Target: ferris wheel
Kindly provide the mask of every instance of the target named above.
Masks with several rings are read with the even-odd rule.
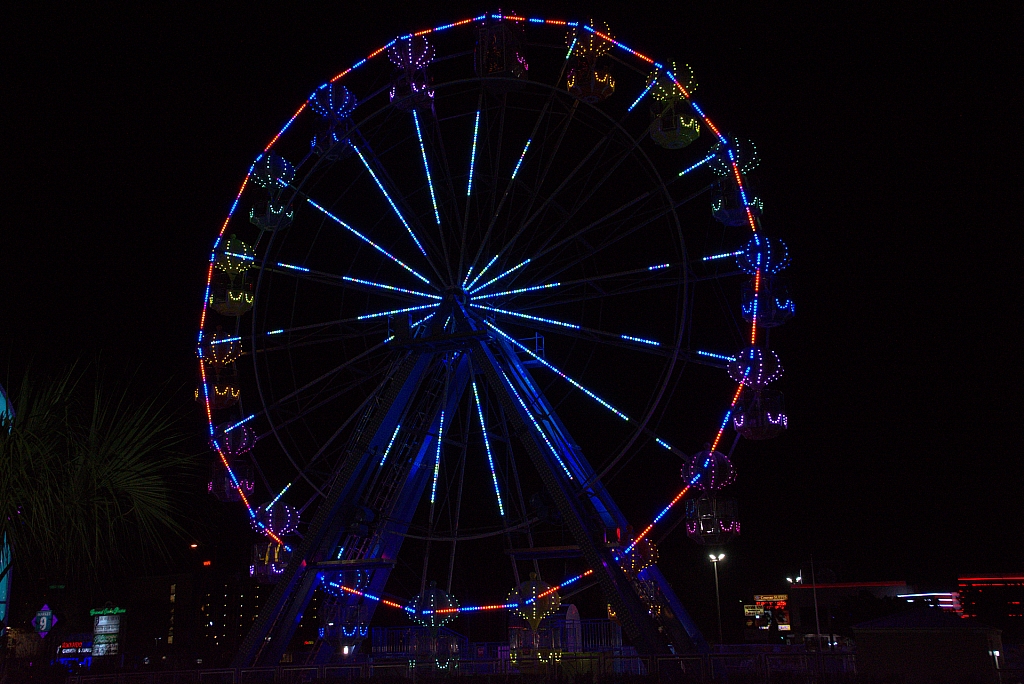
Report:
[[[764,333],[792,316],[794,307],[780,273],[790,264],[786,246],[761,228],[762,205],[747,180],[758,159],[752,143],[722,134],[692,98],[697,85],[689,67],[646,57],[617,40],[605,24],[487,14],[395,38],[318,88],[256,158],[212,248],[199,338],[200,388],[215,456],[208,490],[222,501],[242,502],[257,536],[250,572],[275,588],[237,656],[236,665],[277,664],[314,592],[326,598],[325,621],[313,657],[323,660],[357,653],[377,610],[393,610],[435,632],[467,612],[512,611],[533,627],[558,606],[560,593],[594,586],[632,643],[644,653],[700,649],[704,640],[658,568],[651,530],[674,515],[700,543],[720,543],[740,532],[735,502],[718,493],[736,474],[730,459],[739,437],[766,440],[788,425],[781,393],[767,387],[783,370]],[[656,460],[682,465],[682,475],[644,520],[629,520],[616,501],[636,495],[605,484],[610,475]],[[681,389],[721,408],[724,420],[662,434],[669,399]],[[503,558],[500,572],[480,559]]]

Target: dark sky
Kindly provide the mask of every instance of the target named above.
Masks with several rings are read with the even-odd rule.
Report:
[[[713,119],[759,144],[761,192],[770,208],[765,224],[789,243],[799,315],[772,338],[788,369],[783,382],[792,426],[782,439],[746,448],[734,494],[741,499],[745,534],[729,548],[722,583],[730,595],[773,589],[812,554],[844,580],[904,579],[929,585],[953,582],[958,573],[1020,570],[1024,565],[1024,473],[1018,441],[1021,430],[1020,213],[1021,5],[984,8],[972,3],[845,3],[841,9],[794,2],[612,3],[533,3],[513,7],[524,15],[604,18],[624,42],[650,54],[691,63],[701,84],[701,98]],[[12,378],[31,362],[43,370],[98,353],[109,361],[140,363],[151,377],[192,383],[195,333],[209,245],[251,160],[312,89],[394,35],[491,9],[471,2],[242,4],[230,11],[179,3],[144,3],[101,9],[82,3],[55,5],[4,22],[5,215],[0,232],[3,302],[0,312],[0,352]],[[702,563],[703,553],[683,539],[666,556],[678,563]]]

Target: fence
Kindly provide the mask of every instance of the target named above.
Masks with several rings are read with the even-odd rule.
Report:
[[[591,654],[554,654],[547,661],[536,659],[518,662],[493,658],[459,660],[439,666],[434,663],[403,659],[376,659],[344,665],[282,666],[265,668],[221,669],[93,674],[68,677],[67,684],[286,684],[344,682],[365,679],[397,681],[449,677],[493,682],[511,680],[647,682],[665,684],[845,684],[856,681],[853,654],[788,654],[766,653],[744,654],[711,654],[687,656],[623,656],[595,653]]]

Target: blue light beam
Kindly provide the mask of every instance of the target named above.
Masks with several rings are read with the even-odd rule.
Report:
[[[383,194],[395,213],[423,256],[427,258],[427,253],[395,203],[392,199],[358,147],[350,142],[350,146],[354,149],[367,170]]]
[[[414,107],[413,112],[414,122],[422,157],[434,212],[437,225],[440,227],[441,223],[434,189],[430,170],[425,150],[423,139],[416,109]]]
[[[469,291],[470,296],[492,284],[502,278],[525,266],[531,262],[531,259],[527,258],[527,259],[473,289]]]
[[[485,320],[485,324],[518,348],[524,351],[534,359],[550,370],[555,373],[588,396],[623,420],[629,422],[630,418],[624,413],[551,364],[514,338],[489,322]]]
[[[504,508],[496,473],[489,438],[484,419],[483,413],[476,382],[474,377],[472,381],[473,394],[476,404],[477,412],[481,426],[482,433],[493,485],[497,500],[500,515],[504,517]]]
[[[396,257],[375,243],[364,235],[318,204],[311,199],[307,199],[308,203],[315,208],[343,227],[392,261],[423,282],[430,285],[430,281],[425,277]]]

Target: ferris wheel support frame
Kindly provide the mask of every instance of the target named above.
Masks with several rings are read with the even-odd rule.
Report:
[[[642,579],[655,585],[662,604],[658,621],[653,619],[635,584],[620,567],[615,548],[604,542],[607,529],[625,529],[627,522],[548,402],[536,388],[510,343],[478,326],[480,337],[455,341],[460,352],[448,391],[440,394],[436,390],[448,360],[442,339],[417,340],[376,402],[371,403],[326,496],[315,517],[235,657],[235,667],[274,665],[281,659],[318,584],[321,572],[332,572],[377,560],[365,593],[381,596],[391,572],[386,562],[397,557],[414,512],[430,482],[430,456],[448,425],[442,426],[441,413],[453,414],[465,394],[471,374],[477,369],[497,396],[513,432],[519,437],[588,566],[594,570],[605,599],[615,613],[630,641],[643,653],[667,652],[669,642],[679,651],[706,651],[706,643],[661,572],[649,567]],[[383,503],[375,513],[375,528],[362,537],[364,553],[352,563],[332,558],[351,526],[360,524],[359,515],[380,485],[385,488]],[[348,593],[339,599],[340,605],[365,603],[368,624],[378,602]],[[402,428],[408,417],[423,415],[418,426]],[[381,479],[390,473],[394,487],[388,491]],[[383,414],[375,409],[388,406]]]

